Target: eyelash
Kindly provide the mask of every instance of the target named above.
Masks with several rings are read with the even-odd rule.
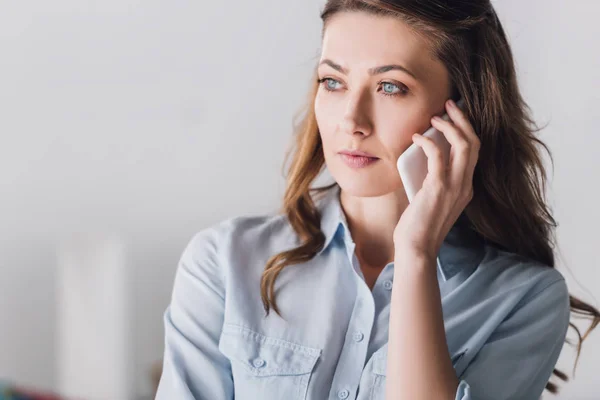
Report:
[[[377,83],[379,84],[378,85],[386,84],[390,84],[394,86],[395,86],[401,90],[400,92],[392,94],[383,92],[383,95],[390,97],[397,97],[404,96],[408,93],[408,89],[404,89],[402,88],[398,85],[392,82],[385,81],[381,81]],[[318,79],[317,82],[322,86],[323,86],[326,91],[331,92],[335,92],[335,90],[329,89],[327,86],[322,84],[330,80],[335,82],[340,83],[340,82],[332,78],[326,77],[327,78]]]

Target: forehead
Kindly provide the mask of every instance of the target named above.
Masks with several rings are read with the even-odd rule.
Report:
[[[400,63],[412,71],[419,77],[423,78],[439,70],[441,63],[432,58],[429,43],[409,28],[405,23],[394,17],[375,16],[364,12],[342,12],[333,16],[328,22],[325,28],[322,45],[322,52],[323,58],[331,58],[352,70],[366,70],[374,65],[379,65],[389,63]]]

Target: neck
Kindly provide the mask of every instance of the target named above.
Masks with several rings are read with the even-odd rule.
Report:
[[[352,238],[356,245],[356,254],[361,262],[373,267],[382,267],[394,260],[394,253],[393,232],[402,214],[408,205],[408,200],[402,187],[398,190],[377,196],[362,197],[353,195],[341,190],[340,197],[340,202],[347,221]]]

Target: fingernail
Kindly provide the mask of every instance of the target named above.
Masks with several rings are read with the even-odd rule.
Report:
[[[442,118],[438,116],[434,116],[433,118],[434,120],[440,122],[438,121],[442,121]]]
[[[455,105],[454,101],[450,99],[450,100],[447,101],[447,103],[450,107],[454,107]]]

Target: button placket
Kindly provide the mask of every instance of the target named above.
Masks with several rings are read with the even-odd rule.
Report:
[[[369,336],[370,328],[373,323],[373,297],[365,283],[358,259],[355,253],[356,244],[351,239],[346,241],[345,252],[351,265],[356,278],[362,278],[361,282],[356,279],[358,293],[359,295],[355,303],[353,311],[349,321],[349,326],[354,326],[354,331],[348,332],[345,341],[346,345],[343,349],[338,364],[346,364],[336,369],[336,374],[333,380],[329,398],[347,399],[351,397],[351,393],[355,393],[356,388],[348,382],[358,382],[363,372],[363,368],[360,367],[361,363],[357,363],[356,360],[360,359],[364,360],[367,353],[368,347],[364,340]],[[353,362],[344,363],[344,360],[352,360]]]

